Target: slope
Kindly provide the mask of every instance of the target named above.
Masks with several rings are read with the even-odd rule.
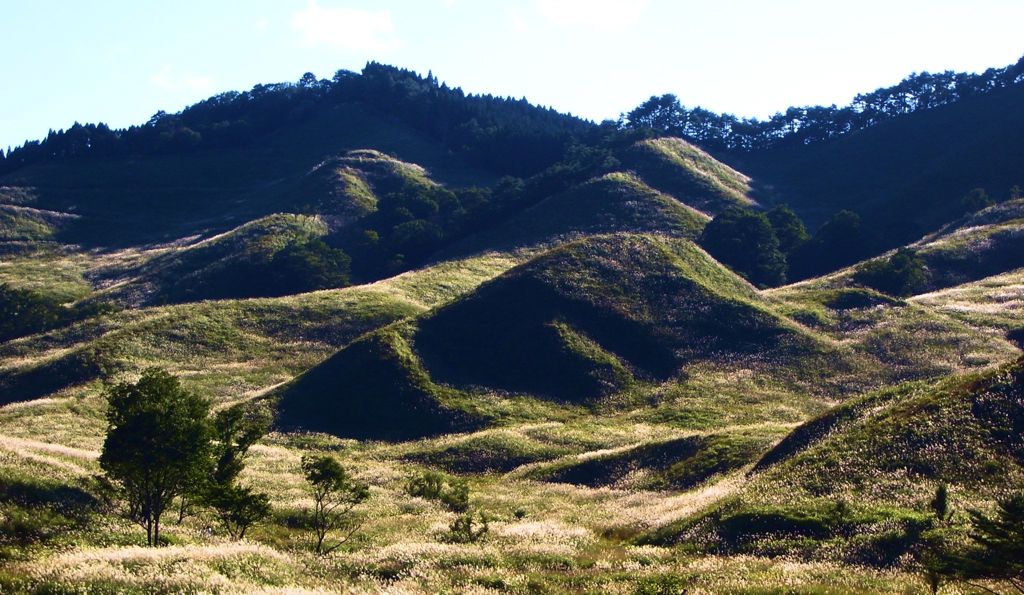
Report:
[[[986,507],[1024,479],[1024,443],[1020,442],[1024,419],[1024,359],[980,374],[906,384],[865,395],[799,427],[761,458],[749,483],[733,496],[690,519],[666,525],[639,538],[642,543],[693,543],[701,552],[839,560],[843,563],[896,568],[909,564],[931,532],[954,528],[951,523],[936,520],[929,504],[939,483],[948,485],[954,511]]]
[[[278,392],[281,427],[325,431],[345,436],[407,438],[461,429],[510,416],[551,415],[601,403],[604,398],[634,386],[669,381],[691,365],[762,366],[771,359],[780,369],[827,353],[839,367],[841,359],[829,344],[772,311],[771,306],[751,287],[688,241],[641,235],[614,235],[578,240],[548,251],[482,286],[473,293],[416,321],[367,336]],[[511,399],[520,399],[516,408],[507,406]]]
[[[637,142],[619,153],[619,157],[624,167],[632,171],[649,185],[697,209],[713,215],[731,205],[748,205],[757,204],[749,197],[752,190],[750,178],[719,161],[698,147],[679,138],[657,138]]]
[[[632,174],[614,172],[588,181],[545,199],[537,204],[514,215],[496,226],[477,233],[440,252],[436,257],[442,258],[488,250],[513,250],[525,248],[549,247],[559,243],[590,235],[620,232],[647,233],[661,233],[676,237],[695,238],[709,218],[704,214],[668,195],[654,189]]]

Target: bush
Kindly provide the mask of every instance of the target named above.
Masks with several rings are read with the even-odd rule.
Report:
[[[425,499],[439,501],[452,511],[462,513],[469,509],[469,485],[463,480],[451,478],[441,473],[434,471],[426,471],[410,480],[406,490],[408,494],[414,497],[420,497]]]
[[[0,341],[4,341],[43,332],[81,320],[115,310],[114,305],[104,302],[93,302],[67,307],[53,297],[29,290],[14,288],[6,284],[0,284]]]
[[[461,514],[451,523],[447,537],[447,542],[460,544],[475,543],[482,539],[489,532],[488,518],[483,513],[477,514],[466,512]]]
[[[984,188],[974,188],[962,197],[961,204],[966,213],[973,213],[994,205],[995,201],[990,197]]]
[[[913,295],[921,291],[928,285],[928,274],[924,261],[918,255],[908,248],[902,248],[887,260],[877,260],[863,265],[854,275],[854,281],[890,295],[905,296]]]

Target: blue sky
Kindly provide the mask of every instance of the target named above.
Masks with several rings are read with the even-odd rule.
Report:
[[[359,70],[369,59],[435,74],[442,80],[470,91],[517,96],[596,120],[615,117],[653,94],[676,93],[685,104],[761,118],[791,105],[847,103],[856,93],[891,84],[913,71],[948,69],[970,71],[1009,64],[1024,55],[1024,0],[861,0],[857,2],[794,0],[178,0],[174,2],[142,0],[0,0],[0,35],[5,49],[0,64],[0,147],[15,145],[74,123],[103,121],[117,128],[145,121],[158,110],[174,111],[217,92],[250,88],[257,83],[295,81],[307,70],[326,78],[340,68]]]

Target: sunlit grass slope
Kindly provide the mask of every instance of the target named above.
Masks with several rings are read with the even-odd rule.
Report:
[[[690,366],[703,374],[702,365],[721,370],[765,368],[769,359],[790,378],[814,358],[843,367],[843,355],[830,343],[780,315],[750,285],[715,261],[689,241],[644,235],[612,235],[571,242],[540,255],[485,284],[472,293],[411,323],[394,326],[365,337],[279,391],[281,425],[360,437],[403,438],[453,431],[502,419],[542,415],[553,406],[570,413],[580,406],[598,406],[610,396],[635,389],[641,393],[663,382],[686,379]]]

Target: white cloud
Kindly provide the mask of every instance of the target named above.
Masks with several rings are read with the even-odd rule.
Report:
[[[374,11],[345,7],[333,8],[321,7],[315,0],[311,0],[308,7],[294,15],[291,24],[293,29],[301,34],[305,43],[310,46],[326,45],[345,50],[373,52],[384,52],[397,48],[400,42],[396,36],[390,12],[386,10]]]
[[[270,23],[269,19],[266,17],[261,17],[257,19],[254,25],[255,30],[259,33],[265,33],[269,29]]]
[[[201,94],[210,93],[213,89],[214,79],[209,76],[178,72],[169,65],[165,65],[161,70],[150,76],[150,83],[154,86],[165,91],[174,92],[187,92],[191,94]]]
[[[534,6],[538,13],[552,24],[566,26],[585,26],[599,28],[618,27],[637,23],[647,7],[648,0],[534,0]]]

